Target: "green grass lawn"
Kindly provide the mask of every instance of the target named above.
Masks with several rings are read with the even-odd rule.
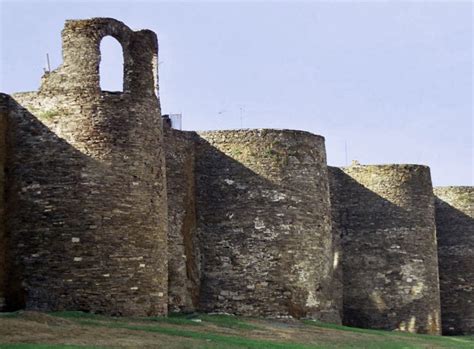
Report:
[[[0,314],[0,348],[30,349],[61,348],[165,348],[210,349],[214,348],[283,349],[352,348],[384,349],[447,348],[474,349],[474,340],[473,336],[457,337],[447,337],[411,334],[407,333],[362,329],[306,320],[274,320],[240,317],[225,315],[193,314],[173,314],[168,317],[134,318],[124,318],[110,317],[79,312],[60,312],[47,314],[28,312]]]

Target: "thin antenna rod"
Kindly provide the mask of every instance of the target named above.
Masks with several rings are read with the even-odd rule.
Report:
[[[348,154],[347,145],[347,141],[345,141],[345,163],[347,167],[348,165]]]
[[[50,62],[49,55],[47,52],[46,56],[47,62],[48,72],[51,72]]]
[[[240,106],[240,125],[241,127],[239,128],[243,129],[243,110],[244,110],[243,106]]]

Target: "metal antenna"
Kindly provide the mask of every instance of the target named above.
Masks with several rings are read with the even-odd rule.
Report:
[[[48,73],[51,72],[51,68],[50,63],[49,55],[50,54],[46,53],[47,65],[48,71],[47,69]]]
[[[345,163],[347,167],[348,165],[348,154],[347,145],[347,141],[345,141]]]

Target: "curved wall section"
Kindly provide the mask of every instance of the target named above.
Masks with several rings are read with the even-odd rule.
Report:
[[[440,333],[440,309],[435,222],[434,217],[434,202],[429,167],[415,165],[395,165],[361,166],[357,165],[340,169],[332,168],[330,172],[331,176],[331,186],[334,208],[339,211],[334,217],[338,221],[335,225],[341,237],[342,254],[344,324],[354,326],[436,334]]]
[[[436,212],[436,219],[438,246],[441,299],[442,321],[443,334],[474,334],[474,187],[444,187],[434,188]]]
[[[308,317],[338,322],[338,310],[335,304],[331,287],[332,269],[332,256],[331,219],[324,138],[306,132],[285,130],[238,130],[200,133],[201,140],[197,144],[196,158],[198,229],[202,253],[202,283],[200,303],[202,310],[209,312],[222,312],[246,315]]]
[[[7,207],[8,213],[7,228],[11,266],[9,277],[10,292],[9,307],[51,311],[68,309],[91,311],[117,315],[157,315],[167,313],[167,211],[164,161],[159,102],[154,93],[154,76],[153,59],[157,53],[156,35],[147,31],[133,32],[121,22],[104,17],[90,20],[68,21],[62,34],[64,62],[58,70],[45,75],[40,92],[15,95],[10,105],[8,145],[11,149],[7,162]],[[123,93],[101,92],[98,84],[99,42],[104,35],[113,35],[124,46],[125,76]]]

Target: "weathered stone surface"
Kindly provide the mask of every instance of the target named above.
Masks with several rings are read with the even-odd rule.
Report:
[[[185,132],[171,129],[165,126],[164,141],[166,156],[166,166],[169,224],[168,238],[169,304],[169,311],[178,312],[191,312],[197,309],[199,299],[200,281],[200,256],[196,230],[195,173],[195,143],[197,135],[192,132]]]
[[[442,324],[443,334],[474,334],[474,187],[442,187],[434,188],[435,198],[437,235],[438,245]]]
[[[281,316],[305,317],[338,323],[342,317],[347,325],[436,334],[440,332],[440,308],[433,191],[428,167],[413,165],[359,166],[327,169],[324,138],[306,132],[286,130],[245,130],[196,133],[166,129],[162,132],[160,103],[157,97],[157,38],[150,30],[132,31],[121,22],[104,17],[88,20],[67,21],[62,33],[64,62],[58,69],[44,75],[39,91],[0,96],[0,310],[25,308],[35,310],[83,310],[118,315],[161,315],[171,311],[203,311],[274,317]],[[437,188],[437,221],[443,309],[444,333],[474,333],[474,274],[473,187]],[[121,43],[124,56],[124,92],[101,92],[99,84],[100,40],[109,34]]]
[[[6,272],[7,274],[6,265],[6,242],[5,219],[5,175],[6,147],[7,117],[8,99],[7,95],[0,94],[0,312],[5,308]]]
[[[342,252],[344,324],[369,328],[376,328],[435,334],[440,333],[440,309],[434,210],[434,202],[429,167],[415,165],[396,165],[355,166],[340,169],[330,167],[331,185],[335,222],[336,233],[341,235]]]
[[[119,315],[157,315],[167,313],[167,210],[164,159],[159,102],[155,94],[157,42],[155,34],[148,31],[133,32],[122,23],[112,19],[97,18],[91,20],[67,21],[62,34],[64,62],[61,67],[45,76],[39,92],[13,95],[17,102],[9,100],[9,121],[7,169],[7,225],[10,261],[8,302],[11,308],[46,310],[76,309]],[[124,52],[124,93],[101,92],[99,85],[98,67],[100,59],[99,43],[106,34],[115,37],[122,45]]]
[[[334,300],[339,310],[339,316],[341,320],[344,318],[343,309],[343,268],[342,264],[343,252],[342,244],[341,240],[343,231],[343,221],[340,216],[344,209],[345,200],[342,200],[341,194],[345,192],[344,184],[337,175],[340,170],[334,167],[328,166],[328,176],[330,192],[331,213],[332,223],[333,257],[333,271],[332,288],[334,291]]]
[[[332,250],[331,221],[324,138],[306,132],[285,130],[237,130],[200,133],[201,138],[196,151],[198,231],[201,244],[202,262],[201,306],[204,311],[264,316],[287,316],[316,318],[335,322],[339,321],[331,287],[333,255]]]

